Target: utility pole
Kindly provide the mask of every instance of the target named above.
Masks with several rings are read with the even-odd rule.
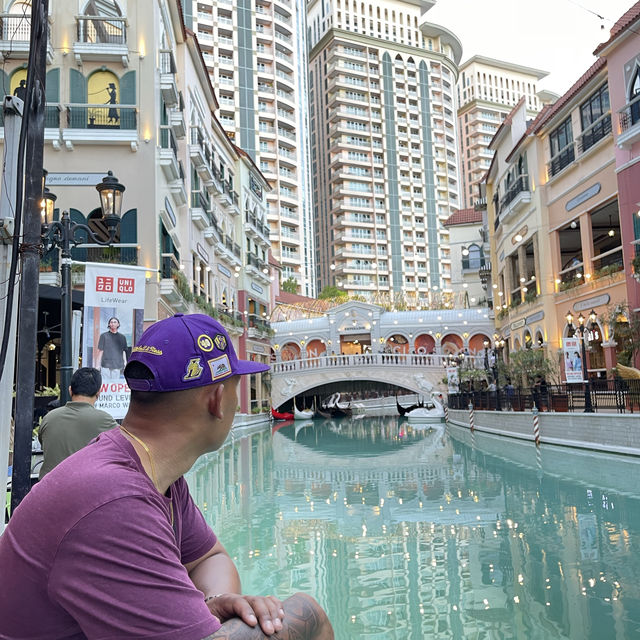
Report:
[[[46,65],[48,0],[32,0],[31,33],[27,77],[27,88],[23,126],[26,130],[26,149],[24,166],[26,170],[23,209],[23,241],[21,245],[21,270],[17,373],[16,380],[15,429],[11,503],[12,513],[30,489],[32,432],[37,348],[37,324],[40,253],[42,244],[40,211],[43,194],[43,169]]]
[[[8,322],[9,330],[4,366],[0,366],[0,406],[5,408],[0,414],[0,469],[4,469],[8,465],[11,428],[11,416],[15,355],[15,350],[18,304],[11,304],[10,314],[7,313],[9,304],[8,295],[11,288],[17,286],[17,277],[11,265],[14,254],[12,243],[14,234],[19,234],[14,225],[17,189],[18,147],[23,111],[23,101],[19,98],[6,95],[3,105],[5,153],[5,160],[0,197],[0,325],[5,328],[1,321]],[[4,517],[0,521],[0,535],[4,527]]]

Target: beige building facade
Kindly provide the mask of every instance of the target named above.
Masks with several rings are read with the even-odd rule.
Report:
[[[528,116],[532,119],[542,106],[538,95],[538,82],[548,75],[547,72],[511,63],[482,56],[474,56],[461,64],[457,86],[458,122],[460,146],[461,188],[461,206],[472,207],[478,197],[478,187],[490,166],[493,152],[490,146],[491,141],[503,120],[517,103],[524,97]]]
[[[144,321],[150,323],[178,312],[204,312],[216,316],[226,325],[237,348],[246,356],[268,362],[268,326],[254,336],[264,351],[248,349],[249,310],[268,314],[270,280],[265,195],[270,188],[263,175],[228,138],[217,117],[218,105],[196,38],[185,27],[179,0],[124,2],[113,0],[91,0],[77,5],[54,1],[50,2],[50,33],[47,62],[45,154],[48,188],[57,195],[56,208],[69,210],[73,221],[99,227],[99,201],[94,187],[110,169],[124,186],[122,219],[114,247],[83,244],[73,250],[75,286],[83,288],[83,261],[124,263],[146,268]],[[29,2],[6,3],[4,39],[0,47],[6,58],[3,70],[4,93],[14,93],[26,75],[30,13]],[[54,250],[43,256],[41,285],[52,287],[51,312],[56,312],[55,296],[60,284],[58,251]],[[59,339],[53,336],[48,345],[41,345],[42,384],[55,385]],[[243,411],[262,402],[261,379],[251,379],[241,391]],[[260,202],[251,196],[257,189],[262,194]],[[73,298],[81,301],[81,290]]]

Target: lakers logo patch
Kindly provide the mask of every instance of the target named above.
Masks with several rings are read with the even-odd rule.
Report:
[[[213,350],[214,346],[213,342],[209,336],[205,334],[202,334],[198,337],[197,342],[198,346],[204,351],[209,352]]]
[[[200,363],[200,357],[190,359],[187,365],[185,374],[182,379],[184,382],[195,380],[201,377],[203,370],[203,368]]]
[[[213,339],[215,345],[219,350],[223,351],[226,349],[227,345],[227,340],[225,336],[221,334],[216,334]]]
[[[231,373],[231,368],[228,356],[226,354],[208,361],[210,368],[212,381],[226,376]]]

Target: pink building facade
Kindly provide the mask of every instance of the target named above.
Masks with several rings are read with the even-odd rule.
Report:
[[[607,61],[609,91],[612,116],[612,126],[615,144],[616,171],[618,186],[619,209],[628,302],[631,310],[638,310],[640,306],[640,285],[634,277],[633,259],[640,254],[640,30],[640,2],[636,2],[617,22],[612,29],[609,40],[598,47],[593,53]]]

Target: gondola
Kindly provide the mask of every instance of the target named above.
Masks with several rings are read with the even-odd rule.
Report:
[[[424,407],[424,403],[421,401],[406,408],[402,407],[399,402],[397,398],[397,392],[396,394],[396,404],[399,415],[406,416],[410,412],[416,409]]]
[[[284,420],[293,420],[294,418],[294,414],[289,412],[281,412],[274,410],[276,409],[271,408],[271,414],[275,421]]]

